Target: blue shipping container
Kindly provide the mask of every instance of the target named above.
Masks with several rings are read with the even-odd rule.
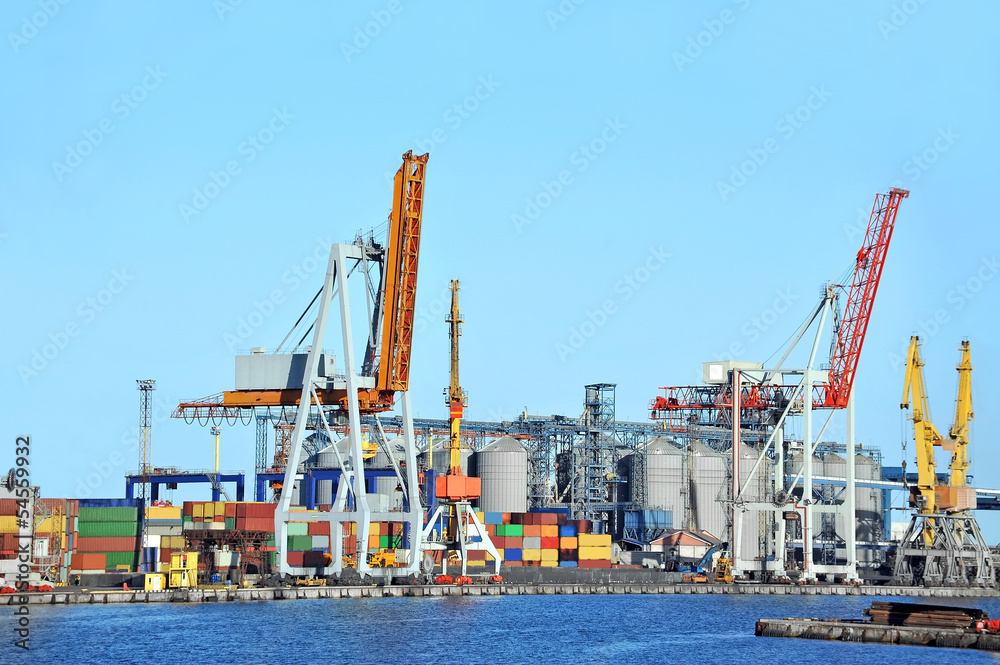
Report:
[[[578,567],[578,562],[574,561],[560,561],[559,563],[559,567]]]
[[[565,525],[559,527],[559,537],[577,537],[577,527],[574,525]]]
[[[134,508],[139,506],[139,499],[120,499],[79,499],[79,508],[114,507],[132,507]]]
[[[502,524],[502,520],[503,514],[500,512],[484,512],[484,524]]]
[[[522,561],[522,551],[519,547],[518,549],[504,549],[504,561]]]

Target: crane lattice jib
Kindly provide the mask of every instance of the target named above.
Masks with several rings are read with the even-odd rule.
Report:
[[[411,151],[403,155],[403,164],[394,179],[394,200],[390,221],[388,251],[386,259],[385,308],[380,359],[376,389],[391,402],[393,391],[407,390],[413,329],[423,198],[424,177],[428,154],[414,156]]]
[[[829,388],[824,406],[834,408],[845,408],[848,402],[887,251],[892,235],[899,204],[902,198],[908,197],[909,191],[894,187],[886,194],[877,194],[875,200],[863,246],[858,253],[854,276],[839,333],[834,357],[830,359]]]

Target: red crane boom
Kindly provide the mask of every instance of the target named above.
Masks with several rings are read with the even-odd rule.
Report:
[[[878,288],[900,201],[910,195],[907,190],[892,188],[888,193],[876,195],[864,243],[857,255],[854,275],[839,332],[834,354],[830,359],[829,385],[824,406],[830,408],[845,408],[848,402],[875,298]]]

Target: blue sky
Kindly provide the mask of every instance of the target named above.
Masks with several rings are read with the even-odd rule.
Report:
[[[983,2],[853,2],[812,5],[756,2],[654,3],[541,2],[499,6],[397,1],[352,3],[92,3],[9,1],[0,10],[0,71],[8,94],[0,112],[0,267],[4,285],[2,390],[8,407],[6,438],[33,436],[32,474],[47,496],[76,495],[88,474],[103,477],[91,494],[118,496],[133,454],[108,461],[139,422],[135,378],[156,378],[162,406],[232,388],[234,348],[275,347],[319,286],[328,245],[382,223],[392,202],[389,181],[404,151],[429,152],[412,385],[418,415],[446,417],[441,391],[448,383],[447,283],[462,279],[462,376],[472,419],[513,418],[518,412],[579,414],[586,382],[616,382],[619,419],[641,420],[660,386],[699,383],[702,362],[730,354],[756,362],[770,358],[817,302],[820,286],[851,266],[875,192],[907,187],[856,382],[859,440],[882,447],[887,463],[899,463],[902,354],[910,333],[921,332],[933,416],[942,431],[951,424],[959,341],[972,340],[976,413],[973,471],[980,485],[1000,486],[988,433],[997,429],[998,314],[998,233],[993,209],[998,139],[997,5]],[[204,428],[158,419],[153,432],[153,463],[203,468],[211,463],[211,438]],[[238,426],[223,430],[223,467],[253,470],[253,428]]]

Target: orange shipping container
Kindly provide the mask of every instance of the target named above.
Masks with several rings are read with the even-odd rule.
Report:
[[[554,537],[559,538],[559,529],[558,525],[550,524],[546,524],[541,526],[541,531],[540,536],[543,538]]]
[[[572,549],[574,550],[578,548],[578,541],[577,537],[563,537],[559,539],[560,541],[559,549]]]
[[[541,537],[541,526],[534,524],[524,524],[523,529],[523,537]]]

